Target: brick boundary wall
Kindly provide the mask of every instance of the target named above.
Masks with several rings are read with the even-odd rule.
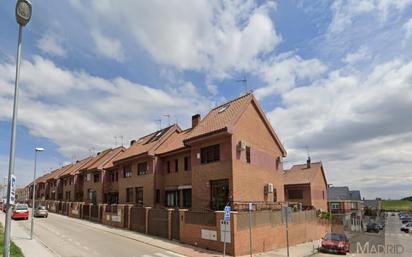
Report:
[[[167,222],[165,238],[172,240],[172,228],[178,226],[179,230],[179,241],[183,243],[193,245],[202,248],[219,252],[223,252],[223,243],[220,229],[224,214],[222,211],[210,212],[196,212],[183,209],[162,209],[167,215]],[[256,254],[286,247],[286,235],[285,224],[281,217],[280,211],[271,212],[265,211],[254,212],[254,216],[252,227],[252,243],[253,253]],[[331,231],[331,222],[319,219],[314,210],[292,213],[292,217],[289,223],[289,246],[321,239],[326,233]],[[149,222],[155,212],[151,212],[152,207],[137,207],[129,204],[119,204],[114,207],[106,204],[99,204],[99,222],[105,225],[135,231],[137,231],[132,229],[132,224],[136,224],[132,219],[137,217],[132,215],[132,208],[144,208],[144,233],[149,235],[149,231],[156,230],[160,228],[149,228],[149,224],[157,224],[153,222]],[[226,254],[234,256],[240,256],[249,254],[249,227],[244,216],[248,213],[240,213],[232,210],[230,225],[230,241],[226,246]],[[68,205],[69,211],[69,216],[75,218],[90,220],[91,212],[90,204],[79,202],[68,203],[62,202]],[[46,206],[50,211],[58,213],[57,207],[63,203],[56,201],[47,201]],[[177,211],[179,215],[178,224],[172,224],[177,221],[172,216]],[[77,207],[80,212],[73,212]],[[88,212],[85,216],[84,210]],[[54,207],[56,211],[51,210]]]

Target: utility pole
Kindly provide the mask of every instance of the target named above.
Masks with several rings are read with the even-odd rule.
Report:
[[[14,177],[15,160],[16,138],[17,113],[18,109],[19,89],[19,80],[20,72],[22,37],[22,29],[30,20],[32,12],[32,7],[30,2],[26,0],[18,0],[16,4],[15,15],[16,13],[16,19],[19,25],[17,53],[16,65],[15,86],[14,96],[13,111],[12,120],[11,139],[9,161],[8,179],[7,196],[7,204],[6,206],[7,210],[6,214],[4,235],[3,250],[3,257],[9,257],[10,253],[10,247],[11,219],[12,213],[10,197],[11,195],[11,184],[12,176]]]

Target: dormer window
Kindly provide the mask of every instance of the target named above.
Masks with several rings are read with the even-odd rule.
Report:
[[[230,105],[228,104],[224,104],[226,105],[221,106],[218,112],[219,113],[221,113],[225,111]]]

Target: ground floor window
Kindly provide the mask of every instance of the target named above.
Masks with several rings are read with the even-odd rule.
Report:
[[[229,203],[229,180],[227,179],[223,179],[221,180],[214,180],[210,181],[211,195],[211,209],[214,210],[223,210],[225,206]]]
[[[288,190],[288,198],[291,199],[303,199],[303,191],[298,189],[293,189],[295,190]]]
[[[178,191],[166,191],[166,206],[169,207],[177,207],[178,205]]]
[[[186,208],[190,208],[192,205],[192,190],[190,189],[184,189],[182,190],[183,198],[183,207]]]
[[[143,205],[143,187],[137,187],[136,189],[135,187],[136,195],[136,203],[139,205]]]
[[[70,201],[71,199],[71,192],[70,191],[66,191],[65,194],[65,200]]]
[[[126,202],[132,202],[133,200],[133,188],[126,188]]]
[[[105,202],[109,204],[118,204],[118,193],[116,193],[112,192],[114,193],[109,193],[105,194]]]

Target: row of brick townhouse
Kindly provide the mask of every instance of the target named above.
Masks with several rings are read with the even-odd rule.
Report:
[[[198,210],[221,210],[227,204],[241,204],[249,201],[259,203],[272,203],[288,201],[300,201],[304,205],[327,210],[325,194],[327,184],[322,164],[316,163],[294,166],[288,171],[284,172],[282,159],[287,153],[254,96],[250,93],[212,109],[203,119],[197,114],[192,117],[192,124],[190,128],[183,130],[176,124],[131,141],[130,146],[104,150],[95,156],[89,157],[60,168],[37,179],[38,189],[36,197],[43,200],[58,200],[75,202],[119,204],[132,204],[155,207],[177,207]],[[309,197],[307,201],[302,199]]]

